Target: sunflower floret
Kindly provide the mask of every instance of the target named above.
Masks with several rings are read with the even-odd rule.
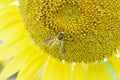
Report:
[[[26,25],[26,28],[30,34],[31,38],[35,41],[35,43],[39,46],[47,53],[60,60],[65,59],[65,61],[70,62],[74,62],[72,61],[79,62],[89,62],[102,61],[105,57],[107,58],[111,56],[115,53],[116,48],[119,48],[120,42],[120,5],[120,1],[118,0],[111,0],[113,1],[105,0],[96,0],[98,1],[90,0],[85,0],[87,1],[81,0],[29,0],[23,1],[25,0],[20,0],[20,10]],[[64,32],[65,34],[63,41],[65,41],[64,46],[66,50],[66,54],[65,56],[61,55],[60,48],[61,50],[59,43],[57,43],[53,49],[50,48],[51,44],[43,45],[44,44],[42,42],[46,39],[50,38],[50,34],[52,34],[52,38],[53,37],[57,36],[59,32]]]

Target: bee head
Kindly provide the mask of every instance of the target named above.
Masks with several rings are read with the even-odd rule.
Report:
[[[65,33],[63,32],[59,32],[57,36],[58,39],[61,40],[63,39]]]

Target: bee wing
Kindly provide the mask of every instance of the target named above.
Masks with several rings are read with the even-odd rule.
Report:
[[[62,50],[60,50],[63,56],[67,55],[66,54],[65,46],[64,45],[64,41],[61,41],[60,45],[61,49]]]
[[[48,44],[52,43],[55,39],[54,38],[50,38],[45,40],[44,39],[43,44]]]

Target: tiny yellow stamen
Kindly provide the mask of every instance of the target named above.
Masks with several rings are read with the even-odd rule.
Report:
[[[40,1],[35,0],[31,0],[27,1],[23,0],[20,0],[20,10],[26,25],[26,28],[30,34],[31,37],[39,47],[45,51],[45,52],[62,61],[63,59],[68,62],[74,62],[72,61],[79,62],[86,62],[84,63],[91,62],[97,62],[101,61],[105,58],[110,57],[120,45],[120,1],[118,0],[110,0],[112,1],[104,0],[100,0],[96,1],[92,0],[85,0],[87,1],[81,0],[38,0]],[[54,39],[60,32],[64,32],[64,36],[62,40],[64,43],[61,48],[61,45],[57,45],[62,43],[58,41],[54,48],[52,50],[50,47],[52,43],[44,45],[43,41],[50,38],[50,33]],[[65,49],[66,53],[64,57],[61,53],[61,49]]]

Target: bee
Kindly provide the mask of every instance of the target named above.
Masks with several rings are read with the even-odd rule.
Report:
[[[56,46],[54,45],[60,44],[60,51],[64,57],[66,54],[66,52],[64,42],[63,40],[64,36],[64,32],[59,32],[57,36],[53,38],[51,34],[50,33],[50,38],[47,39],[43,41],[43,44],[51,44],[51,48],[54,48]]]

